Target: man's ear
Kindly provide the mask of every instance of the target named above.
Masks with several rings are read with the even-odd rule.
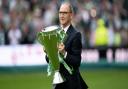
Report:
[[[74,15],[73,13],[70,13],[71,17],[71,21],[73,19]]]

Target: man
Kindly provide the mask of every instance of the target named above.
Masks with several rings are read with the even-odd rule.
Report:
[[[59,11],[59,19],[61,27],[62,27],[68,36],[65,42],[60,44],[59,43],[58,49],[60,53],[60,54],[64,55],[64,60],[69,66],[73,68],[73,74],[70,74],[66,69],[63,64],[60,63],[60,71],[61,75],[63,75],[66,80],[65,82],[58,84],[54,86],[54,89],[86,89],[88,88],[86,84],[82,78],[79,71],[79,67],[81,62],[81,55],[82,47],[81,40],[81,36],[80,32],[77,32],[73,27],[71,23],[73,11],[71,4],[67,2],[65,2],[61,4]]]

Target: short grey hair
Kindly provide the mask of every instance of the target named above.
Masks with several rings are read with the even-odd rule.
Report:
[[[72,5],[69,1],[65,1],[61,3],[61,5],[66,4],[68,5],[71,13],[74,13],[74,10]]]

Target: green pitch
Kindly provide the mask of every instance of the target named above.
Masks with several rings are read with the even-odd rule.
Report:
[[[87,83],[89,87],[89,89],[127,89],[128,87],[128,69],[98,69],[88,69],[84,70],[81,70],[81,75],[82,75],[84,79]],[[0,89],[53,89],[50,87],[52,87],[51,85],[52,81],[48,76],[47,78],[47,74],[43,72],[37,72],[39,73],[35,72],[37,73],[0,73]]]

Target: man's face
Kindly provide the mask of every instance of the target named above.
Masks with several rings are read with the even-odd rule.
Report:
[[[65,27],[71,23],[71,19],[72,15],[71,11],[68,5],[66,4],[62,4],[64,5],[61,5],[59,12],[59,18],[60,24],[64,27]]]

